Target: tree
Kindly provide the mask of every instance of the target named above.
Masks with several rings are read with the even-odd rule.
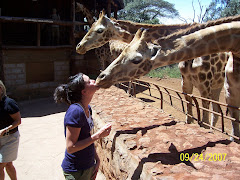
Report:
[[[238,0],[212,0],[212,1],[206,11],[207,12],[205,17],[204,20],[205,21],[217,19],[224,17],[236,15],[240,14],[240,1]]]
[[[206,14],[206,10],[207,8],[201,4],[201,0],[197,0],[198,2],[198,7],[195,7],[194,4],[194,0],[192,0],[192,5],[193,11],[194,13],[192,18],[185,19],[184,17],[179,16],[178,18],[185,23],[188,23],[190,19],[191,20],[193,24],[195,22],[199,23],[202,23]],[[196,9],[199,8],[200,12],[199,10],[199,14],[196,14],[195,8]]]
[[[120,10],[118,15],[119,19],[130,20],[135,22],[144,23],[159,24],[160,22],[160,18],[164,17],[171,18],[178,16],[178,12],[174,7],[174,5],[166,1],[162,0],[124,0],[125,6],[124,10]]]

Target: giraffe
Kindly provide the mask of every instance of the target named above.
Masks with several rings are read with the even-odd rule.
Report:
[[[142,27],[147,28],[149,28],[149,32],[148,36],[149,42],[152,38],[156,39],[156,38],[170,34],[173,32],[190,26],[192,24],[172,25],[164,25],[160,24],[156,25],[138,23],[134,23],[130,21],[117,20],[108,18],[105,14],[103,10],[99,15],[99,19],[93,24],[91,28],[88,32],[78,44],[76,47],[76,51],[80,54],[85,54],[87,50],[88,51],[95,48],[100,47],[107,43],[111,40],[115,40],[122,41],[128,43],[130,43],[138,29]]]
[[[100,47],[98,47],[95,49],[95,53],[99,60],[101,65],[101,69],[104,70],[114,59],[118,57],[123,50],[123,49],[129,44],[124,42],[116,40],[110,40],[109,43],[107,43]]]
[[[102,45],[110,41],[109,45],[112,46],[111,55],[104,59],[111,59],[110,62],[118,56],[126,45],[122,46],[122,49],[115,51],[114,50],[120,42],[115,40],[115,38],[128,43],[133,38],[133,34],[140,28],[138,27],[144,27],[149,29],[148,37],[147,41],[168,35],[178,30],[188,28],[191,24],[177,25],[153,25],[137,23],[134,23],[130,21],[117,20],[106,17],[103,12],[99,16],[99,18],[91,28],[84,38],[79,43],[76,48],[77,52],[81,54],[91,49]],[[182,86],[183,92],[190,94],[193,92],[193,85],[200,91],[202,97],[212,99],[218,101],[223,84],[224,80],[224,69],[227,61],[228,55],[227,53],[218,53],[216,54],[210,55],[198,58],[193,61],[183,62],[179,62],[179,67],[182,77]],[[219,77],[219,80],[213,76],[209,84],[205,85],[206,81],[199,81],[197,72],[202,71],[203,75],[208,71],[208,67],[214,70],[217,65],[220,68],[219,73],[214,75]],[[189,102],[187,105],[187,114],[192,115],[192,99],[185,95],[185,99]],[[211,114],[211,125],[215,126],[218,116],[214,114]],[[209,114],[207,111],[203,111],[203,115],[202,118],[209,122]],[[213,103],[211,107],[213,111],[219,112],[220,111],[217,105]],[[211,58],[215,63],[210,66],[206,66],[206,61]],[[203,100],[203,107],[209,110],[209,103]],[[192,123],[193,119],[186,115],[186,123]],[[106,68],[105,64],[102,66]],[[113,46],[110,44],[116,44]],[[215,24],[218,22],[214,22]]]
[[[75,12],[82,12],[86,18],[89,25],[91,26],[95,21],[92,14],[89,9],[84,6],[83,4],[76,2],[76,7]]]
[[[95,54],[100,63],[100,68],[103,70],[119,55],[126,46],[128,44],[116,40],[116,42],[112,41],[109,42],[109,44],[104,44],[103,46],[96,48],[95,49]],[[82,12],[85,16],[90,26],[94,23],[94,18],[90,10],[83,5],[77,2],[76,5],[76,12]],[[129,82],[127,92],[130,96],[131,90],[132,84],[133,83]]]
[[[101,69],[103,70],[119,55],[126,46],[128,44],[116,40],[114,43],[114,41],[110,41],[109,44],[105,44],[102,46],[95,49],[95,54],[100,63]],[[91,26],[95,21],[93,16],[89,9],[84,6],[84,5],[77,2],[76,5],[76,12],[82,12],[85,16],[89,25]],[[127,93],[130,94],[132,84],[133,83],[129,82]]]
[[[105,44],[104,46],[99,47],[95,49],[95,53],[100,63],[101,69],[105,69],[105,67],[108,67],[105,64],[109,65],[112,61],[113,59],[110,53],[110,49],[109,44]],[[83,4],[76,2],[76,12],[82,12],[83,14],[86,18],[89,25],[92,26],[92,25],[95,21],[93,16],[89,9],[84,6]],[[117,57],[116,55],[115,59]]]
[[[119,42],[117,43],[113,41],[111,42],[113,43],[109,42],[109,44],[104,44],[103,46],[99,46],[99,47],[95,49],[95,53],[101,65],[101,69],[105,69],[112,61],[112,60],[116,58],[126,46],[127,45],[123,42]],[[89,9],[84,6],[84,5],[77,2],[76,5],[76,12],[82,12],[86,18],[89,25],[92,26],[92,25],[95,21],[93,16]]]
[[[240,56],[232,53],[227,63],[225,70],[225,77],[226,77],[224,82],[225,96],[226,102],[229,106],[228,108],[231,118],[232,116],[235,120],[235,123],[233,120],[232,124],[233,128],[232,129],[232,134],[233,134],[239,137],[239,118],[239,110],[235,109],[236,108],[231,108],[231,106],[240,107],[240,98],[238,92],[239,94],[240,86]],[[238,141],[231,137],[230,140],[238,142],[240,142],[240,140]]]
[[[104,70],[114,59],[118,57],[123,50],[128,44],[131,41],[139,27],[143,27],[152,29],[151,36],[149,36],[149,41],[151,37],[157,37],[166,35],[178,30],[181,28],[185,28],[190,26],[190,24],[176,25],[152,25],[148,24],[134,23],[130,21],[127,21],[111,19],[106,16],[103,10],[99,15],[99,19],[94,24],[88,32],[77,46],[76,51],[80,54],[84,54],[88,51],[95,48],[95,53],[100,61],[101,67]],[[127,93],[130,94],[131,90],[134,85],[130,81],[129,83]]]
[[[234,93],[239,93],[240,75],[239,76],[240,44],[240,21],[230,22],[235,18],[239,18],[240,16],[230,17],[228,19],[230,23],[225,23],[218,25],[211,24],[210,28],[208,23],[202,24],[192,27],[187,30],[175,33],[166,37],[160,38],[154,42],[155,44],[146,42],[148,30],[139,29],[131,43],[124,50],[117,59],[114,60],[97,78],[96,82],[99,87],[104,88],[110,87],[113,83],[127,81],[137,78],[146,74],[153,69],[163,66],[207,55],[222,52],[229,52],[229,60],[225,68],[227,80],[225,80],[224,86],[226,89],[226,97],[228,105],[234,105],[238,107],[240,106],[239,101],[240,103],[239,97]],[[232,135],[240,137],[239,125],[236,121],[232,121]],[[198,73],[199,80],[211,79],[214,71],[210,71],[205,75],[201,75],[201,72]],[[240,114],[232,112],[229,113],[238,121],[239,117],[236,117]],[[214,61],[208,59],[208,67]]]

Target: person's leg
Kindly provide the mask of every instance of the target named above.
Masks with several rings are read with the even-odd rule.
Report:
[[[85,180],[85,179],[88,180],[92,180],[93,174],[93,173],[95,166],[94,166],[90,168],[86,170],[85,169],[82,175],[82,179]]]
[[[0,180],[4,180],[5,177],[4,168],[6,165],[6,163],[0,163]]]
[[[65,175],[65,180],[92,180],[93,173],[94,167],[94,166],[90,168],[85,170],[80,170],[76,172],[64,172],[63,170],[64,177]]]
[[[74,176],[70,173],[66,172],[63,171],[63,172],[65,179],[66,180],[75,180]]]
[[[16,170],[12,162],[10,162],[6,164],[6,170],[8,174],[11,179],[12,180],[17,180],[16,171]]]

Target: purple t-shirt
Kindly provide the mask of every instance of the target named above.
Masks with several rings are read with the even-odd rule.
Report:
[[[93,166],[95,161],[95,149],[94,144],[91,144],[91,145],[82,150],[76,152],[72,154],[69,154],[66,149],[65,152],[65,156],[62,163],[62,167],[65,172],[75,172],[79,170],[82,170],[87,169]],[[78,140],[82,140],[87,138],[91,136],[90,131],[93,126],[93,123],[92,118],[90,118],[87,118],[83,109],[79,104],[72,104],[68,109],[65,115],[64,122],[64,126],[65,136],[66,138],[66,126],[76,127],[77,128],[81,128],[80,134],[79,135]],[[93,112],[92,111],[90,106],[88,106],[89,110],[89,112]],[[90,117],[91,117],[91,113],[90,114]]]

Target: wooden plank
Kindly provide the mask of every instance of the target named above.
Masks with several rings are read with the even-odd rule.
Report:
[[[1,79],[4,83],[4,76],[3,61],[2,46],[2,23],[0,23],[0,81]]]
[[[107,2],[107,15],[110,19],[111,15],[111,2],[113,1],[109,0]]]
[[[3,63],[10,64],[18,63],[37,62],[44,62],[63,61],[69,61],[71,57],[71,49],[40,49],[42,50],[36,49],[11,49],[6,50],[3,50]]]
[[[40,25],[38,22],[37,27],[37,46],[39,47],[41,43],[40,41],[41,37],[41,34]]]
[[[75,42],[74,33],[74,29],[76,24],[75,23],[75,0],[71,0],[71,6],[72,4],[71,9],[70,13],[71,11],[71,16],[70,16],[72,20],[71,32],[70,39],[70,43],[71,43],[73,48],[75,49]]]
[[[14,45],[12,46],[8,45],[10,46],[6,45],[2,45],[2,49],[6,50],[17,49],[21,50],[22,49],[27,49],[31,50],[32,49],[44,50],[51,49],[49,50],[54,49],[71,49],[72,47],[72,45],[66,45],[50,46],[38,46],[40,47],[36,46],[14,46]]]
[[[72,26],[73,24],[74,23],[71,21],[55,21],[51,19],[32,18],[22,17],[12,17],[4,16],[0,16],[0,22],[8,22],[29,23],[38,23],[53,24],[67,26]],[[74,22],[76,25],[86,25],[89,23],[84,22],[80,22],[76,21],[77,22]]]

